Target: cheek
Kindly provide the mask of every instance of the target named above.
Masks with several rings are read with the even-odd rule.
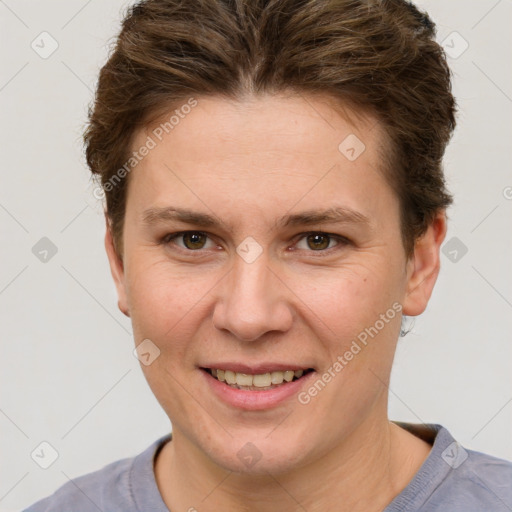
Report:
[[[304,267],[298,272],[288,270],[280,277],[291,291],[282,299],[289,302],[290,307],[302,312],[302,316],[309,318],[308,322],[321,337],[329,340],[335,332],[339,339],[345,339],[375,322],[391,305],[398,292],[393,269],[382,264],[382,258],[376,258],[371,254],[362,254],[359,262],[350,261],[337,268],[313,267],[304,272]],[[172,337],[177,342],[188,334],[192,337],[200,319],[198,315],[213,315],[215,304],[209,304],[208,296],[221,279],[223,272],[215,269],[197,271],[190,266],[176,265],[151,257],[150,251],[138,250],[126,261],[125,268],[129,307],[138,343],[139,337],[163,340]]]
[[[307,289],[303,284],[297,286],[298,294],[309,299],[304,301],[308,307],[302,307],[306,323],[311,327],[312,333],[322,346],[325,355],[319,377],[321,381],[306,390],[302,403],[310,403],[312,409],[319,417],[323,415],[332,417],[335,424],[350,427],[353,417],[359,417],[372,407],[385,390],[393,360],[401,322],[401,309],[399,287],[391,272],[387,274],[370,267],[353,266],[350,271],[342,269],[331,275],[316,279],[308,294]]]
[[[208,298],[209,292],[214,289],[219,280],[218,272],[203,271],[199,273],[191,267],[180,268],[160,259],[154,259],[143,251],[134,256],[125,268],[129,306],[136,343],[149,338],[158,346],[164,359],[168,359],[167,364],[174,366],[180,361],[184,363],[192,356],[194,340],[198,338],[198,330],[210,312],[205,309],[209,307]]]
[[[183,392],[188,373],[193,370],[193,341],[197,336],[196,332],[200,321],[198,316],[201,312],[201,298],[205,292],[204,287],[195,280],[187,277],[159,262],[151,262],[144,258],[133,258],[126,270],[127,282],[129,283],[128,294],[133,331],[136,344],[148,339],[158,347],[159,355],[150,365],[141,365],[145,377],[156,398],[167,412],[171,411],[175,415],[176,410],[187,410],[190,406],[186,401],[188,394]]]
[[[400,284],[397,279],[396,269],[389,267],[387,272],[381,269],[382,265],[368,265],[353,265],[309,279],[310,286],[306,287],[304,277],[298,280],[294,289],[308,307],[301,306],[307,322],[311,328],[315,337],[320,341],[326,354],[324,371],[330,371],[336,382],[333,386],[329,386],[333,394],[323,403],[330,403],[334,407],[342,403],[349,404],[355,391],[360,398],[362,408],[365,402],[361,396],[366,393],[369,401],[381,387],[382,381],[386,381],[393,359],[401,323]]]
[[[146,337],[154,336],[159,338],[166,332],[170,332],[180,319],[184,317],[193,305],[194,291],[191,286],[186,286],[183,280],[177,275],[166,270],[163,264],[140,257],[133,257],[126,267],[127,293],[132,321],[135,327]]]
[[[310,315],[314,324],[323,324],[326,332],[354,334],[354,330],[361,329],[374,322],[378,319],[380,314],[386,311],[400,295],[399,291],[400,287],[395,278],[393,269],[389,268],[382,270],[368,261],[364,264],[348,264],[343,267],[300,274],[296,276],[290,286],[302,303],[306,305],[311,311]]]

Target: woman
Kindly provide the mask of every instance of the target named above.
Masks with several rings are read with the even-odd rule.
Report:
[[[450,74],[431,19],[406,1],[302,0],[150,0],[136,4],[126,16],[115,50],[103,68],[85,139],[88,163],[106,197],[106,247],[121,309],[132,320],[137,354],[150,387],[172,422],[172,434],[156,441],[137,457],[119,461],[67,484],[50,497],[27,509],[31,512],[48,510],[263,511],[429,511],[510,510],[512,506],[512,463],[462,448],[442,425],[400,424],[387,418],[388,383],[403,316],[418,316],[425,310],[439,272],[439,251],[447,230],[446,210],[453,200],[445,187],[441,160],[455,124]]]

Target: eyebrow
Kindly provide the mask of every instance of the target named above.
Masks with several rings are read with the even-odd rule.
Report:
[[[288,227],[313,225],[321,223],[330,223],[353,224],[370,227],[372,224],[369,218],[363,214],[355,210],[344,207],[332,207],[332,208],[321,210],[310,210],[295,214],[286,215],[278,219],[274,225],[274,229]],[[178,221],[189,224],[204,227],[221,227],[226,226],[231,229],[231,225],[219,221],[216,217],[212,215],[183,208],[171,207],[163,207],[161,208],[151,208],[143,212],[143,222],[148,225],[161,222],[174,221]]]

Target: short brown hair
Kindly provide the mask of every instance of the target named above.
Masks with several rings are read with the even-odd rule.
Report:
[[[129,159],[134,132],[147,124],[149,117],[186,101],[192,96],[216,95],[239,100],[248,94],[275,93],[290,90],[299,93],[324,93],[377,116],[389,138],[391,150],[382,169],[400,204],[402,239],[406,255],[411,256],[417,238],[423,234],[438,212],[448,207],[454,200],[446,189],[442,166],[442,157],[455,125],[455,101],[452,95],[450,73],[443,50],[435,40],[435,26],[428,16],[409,2],[398,0],[145,0],[137,3],[128,9],[113,52],[101,70],[94,104],[89,112],[89,122],[84,135],[87,162],[93,174],[99,175],[106,195],[106,208],[118,253],[122,254],[122,237],[128,179],[119,180],[114,186],[105,186]]]

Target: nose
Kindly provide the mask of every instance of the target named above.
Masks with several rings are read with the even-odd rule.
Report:
[[[228,331],[240,341],[249,342],[257,340],[266,333],[276,331],[282,333],[291,329],[293,317],[290,307],[290,291],[279,278],[276,271],[270,268],[264,252],[256,261],[249,263],[237,255],[231,271],[219,284],[213,316],[213,324],[217,329]]]

